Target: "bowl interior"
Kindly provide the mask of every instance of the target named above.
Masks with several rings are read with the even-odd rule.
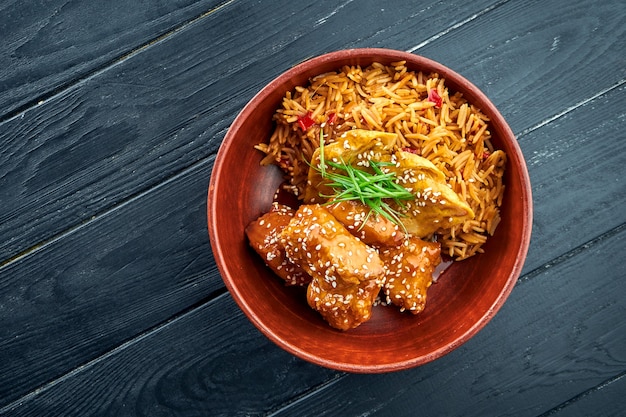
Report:
[[[225,138],[216,160],[209,187],[208,206],[209,234],[216,261],[228,289],[245,314],[264,334],[284,349],[302,358],[326,367],[355,372],[382,372],[408,368],[431,361],[447,353],[466,341],[485,325],[498,310],[512,289],[521,270],[529,244],[532,210],[529,178],[523,157],[511,130],[494,106],[476,87],[448,68],[422,57],[402,52],[377,49],[357,49],[328,54],[305,62],[291,69],[273,81],[257,94],[235,120]],[[305,83],[312,76],[348,65],[368,65],[375,61],[387,64],[406,59],[409,69],[438,72],[445,80],[450,91],[461,91],[469,101],[481,108],[491,119],[492,143],[508,155],[505,177],[505,195],[501,213],[502,220],[495,234],[484,247],[485,253],[451,265],[437,283],[430,287],[426,309],[417,316],[399,312],[396,308],[376,306],[371,320],[348,332],[337,331],[328,326],[317,313],[307,306],[304,289],[285,286],[269,269],[248,245],[244,233],[245,226],[269,209],[275,191],[283,178],[278,168],[260,166],[261,153],[253,149],[253,145],[267,140],[273,127],[271,119],[285,92]]]

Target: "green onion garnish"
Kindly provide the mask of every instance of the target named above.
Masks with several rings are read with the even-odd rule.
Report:
[[[415,199],[415,195],[396,182],[397,178],[393,172],[383,172],[382,167],[392,165],[394,163],[369,160],[369,165],[374,173],[358,169],[342,160],[340,162],[326,161],[324,157],[324,143],[322,135],[320,135],[320,162],[317,169],[322,177],[330,182],[325,184],[334,189],[335,195],[322,195],[322,197],[332,199],[327,204],[353,200],[357,200],[368,206],[370,210],[363,224],[368,220],[369,215],[373,212],[404,228],[400,218],[401,214],[389,205],[390,200],[400,207],[404,207],[403,201]],[[328,171],[329,167],[334,168],[335,171]]]

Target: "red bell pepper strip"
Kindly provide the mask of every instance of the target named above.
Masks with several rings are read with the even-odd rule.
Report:
[[[302,116],[298,117],[297,123],[303,131],[307,131],[310,127],[314,125],[315,123],[311,116],[312,112],[308,112],[305,116]]]
[[[442,105],[442,99],[437,92],[436,89],[431,89],[428,94],[428,101],[435,103],[435,107],[440,108]]]

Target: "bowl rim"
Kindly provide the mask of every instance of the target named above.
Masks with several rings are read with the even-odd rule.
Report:
[[[404,51],[384,48],[356,48],[336,50],[308,58],[285,70],[259,90],[246,104],[238,114],[229,128],[218,150],[211,173],[207,197],[207,209],[208,233],[214,257],[222,279],[238,306],[258,330],[277,345],[297,357],[327,368],[356,373],[376,373],[396,371],[422,365],[444,356],[468,341],[490,321],[500,309],[512,291],[522,270],[529,249],[533,219],[533,205],[531,185],[527,165],[518,142],[506,120],[484,92],[459,73],[444,65],[427,57]],[[248,303],[232,280],[227,278],[231,272],[225,267],[228,255],[218,243],[219,227],[216,216],[212,214],[216,212],[216,191],[218,184],[218,173],[223,170],[224,157],[233,145],[233,141],[247,116],[252,112],[258,103],[268,98],[275,87],[287,83],[293,76],[308,72],[319,65],[339,60],[358,59],[375,61],[379,57],[391,58],[395,61],[406,60],[410,67],[429,68],[447,80],[451,77],[455,80],[455,84],[464,85],[471,89],[473,100],[479,99],[483,103],[480,108],[489,107],[488,112],[498,117],[507,142],[519,160],[519,179],[521,186],[524,213],[522,224],[521,240],[513,267],[509,273],[505,284],[488,310],[464,332],[459,334],[453,341],[432,351],[426,355],[400,360],[391,364],[367,365],[335,361],[306,351],[278,336],[271,327],[267,326]]]

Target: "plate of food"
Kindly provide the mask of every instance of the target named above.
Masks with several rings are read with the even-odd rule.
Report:
[[[233,122],[219,150],[209,184],[207,208],[209,238],[222,279],[242,311],[259,330],[280,347],[301,358],[328,368],[365,373],[394,371],[421,365],[449,353],[481,330],[503,305],[521,272],[530,241],[532,214],[530,181],[522,153],[507,122],[483,92],[458,73],[425,57],[388,49],[368,48],[337,51],[312,58],[285,71],[255,95]]]

